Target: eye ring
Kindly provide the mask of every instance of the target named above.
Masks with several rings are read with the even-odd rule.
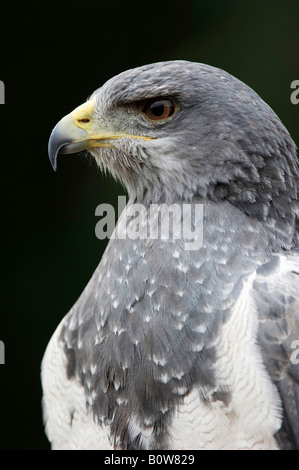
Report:
[[[177,106],[173,99],[169,98],[153,98],[155,99],[150,99],[145,102],[142,108],[143,113],[152,121],[161,121],[166,119],[170,117],[176,112]]]

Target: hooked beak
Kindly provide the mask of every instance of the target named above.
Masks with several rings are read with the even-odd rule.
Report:
[[[110,143],[106,141],[107,137],[111,137],[104,133],[98,135],[92,131],[93,116],[94,108],[94,100],[85,103],[77,108],[71,113],[62,118],[54,128],[49,139],[48,150],[50,161],[54,170],[57,168],[57,158],[58,154],[69,154],[76,153],[83,150],[95,147],[113,147]]]

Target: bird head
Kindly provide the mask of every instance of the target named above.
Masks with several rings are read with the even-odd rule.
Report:
[[[298,175],[295,144],[277,116],[265,102],[249,87],[223,70],[203,64],[181,61],[171,61],[147,65],[124,72],[111,79],[92,94],[89,100],[62,119],[53,130],[49,143],[49,154],[52,165],[56,170],[57,155],[89,150],[103,171],[107,170],[124,184],[130,195],[140,199],[146,195],[152,200],[161,200],[171,202],[178,200],[191,200],[196,196],[217,200],[226,199],[235,204],[250,207],[262,198],[266,205],[259,209],[262,216],[275,195],[279,195],[285,190],[294,192],[294,175]]]

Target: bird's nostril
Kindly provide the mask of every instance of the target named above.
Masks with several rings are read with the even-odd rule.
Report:
[[[90,119],[86,118],[81,118],[83,119],[78,119],[78,122],[86,123],[90,122]]]

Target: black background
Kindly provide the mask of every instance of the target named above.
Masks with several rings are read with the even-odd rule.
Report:
[[[45,348],[55,328],[79,296],[97,265],[107,242],[100,242],[95,236],[95,209],[98,204],[108,202],[117,205],[117,194],[125,194],[124,190],[110,179],[100,174],[92,162],[77,155],[59,158],[57,174],[53,172],[47,156],[47,143],[51,130],[59,119],[84,101],[92,91],[114,75],[129,68],[161,60],[184,59],[207,63],[224,69],[248,84],[274,109],[289,130],[295,141],[299,143],[299,105],[290,104],[291,82],[299,78],[299,2],[295,0],[209,1],[167,1],[157,2],[95,2],[65,3],[54,1],[40,4],[11,2],[1,6],[0,19],[0,79],[5,83],[6,103],[0,106],[0,139],[2,206],[1,213],[1,244],[2,260],[0,338],[5,343],[6,365],[0,365],[0,449],[48,449],[49,445],[43,430],[41,407],[40,365]]]

